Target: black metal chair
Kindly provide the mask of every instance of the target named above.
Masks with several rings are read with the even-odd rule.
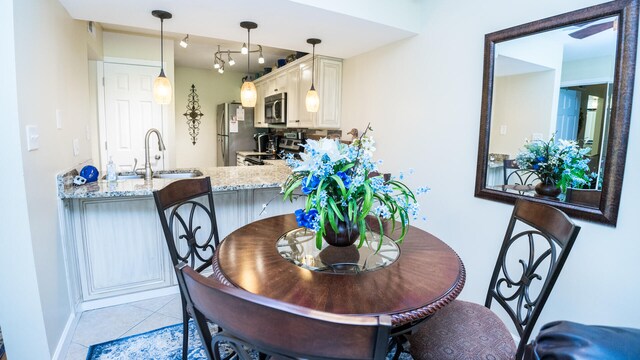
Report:
[[[529,337],[566,260],[580,229],[561,211],[550,206],[521,199],[517,199],[497,260],[490,283],[484,306],[464,301],[455,301],[438,311],[410,336],[411,352],[414,359],[435,359],[439,360],[454,359],[521,359]],[[516,344],[507,327],[490,308],[494,302],[511,318],[521,340]]]
[[[174,267],[182,262],[187,262],[198,272],[204,271],[211,266],[212,260],[216,249],[220,243],[217,226],[213,196],[211,188],[210,177],[203,178],[178,180],[159,190],[153,192],[156,205],[171,259]],[[188,311],[185,295],[181,290],[183,317],[183,360],[187,359],[189,320],[194,315]],[[206,322],[198,322],[195,317],[196,325],[202,337],[209,356],[211,356],[211,350],[208,345],[211,335]]]
[[[520,194],[524,194],[528,191],[533,191],[536,184],[540,182],[538,175],[533,170],[527,169],[520,169],[515,159],[505,159],[503,162],[503,180],[504,182],[502,187],[503,191],[512,190],[516,191]]]
[[[220,348],[223,343],[230,347],[240,360],[252,360],[247,348],[251,348],[263,355],[275,358],[293,359],[297,358],[330,360],[371,359],[380,360],[385,359],[391,327],[391,319],[389,315],[377,316],[359,316],[328,313],[294,305],[261,296],[239,289],[226,286],[215,279],[205,277],[183,263],[176,267],[180,285],[186,295],[189,310],[200,322],[206,319],[219,325],[224,329],[213,336],[211,346],[216,360],[221,359]]]

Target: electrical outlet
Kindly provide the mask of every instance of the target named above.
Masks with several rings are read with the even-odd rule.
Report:
[[[73,154],[74,156],[78,156],[80,152],[80,148],[79,139],[73,139]]]
[[[30,125],[26,126],[27,148],[28,151],[33,151],[38,149],[39,147],[39,136],[38,127],[33,125]]]

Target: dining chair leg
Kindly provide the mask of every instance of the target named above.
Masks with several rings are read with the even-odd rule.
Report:
[[[187,360],[188,349],[189,327],[189,315],[187,311],[186,307],[183,300],[183,307],[182,305],[183,313],[183,337],[182,356],[182,360]]]

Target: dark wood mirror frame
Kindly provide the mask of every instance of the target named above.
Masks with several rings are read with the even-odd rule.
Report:
[[[484,72],[480,132],[475,193],[476,197],[514,204],[517,198],[523,197],[560,208],[568,214],[575,217],[616,226],[626,158],[636,63],[636,55],[638,28],[638,0],[617,0],[498,31],[485,35]],[[539,33],[574,24],[582,23],[609,16],[619,16],[612,103],[607,151],[608,156],[604,168],[602,192],[598,207],[592,207],[541,198],[522,195],[486,188],[493,88],[495,49],[497,43]]]

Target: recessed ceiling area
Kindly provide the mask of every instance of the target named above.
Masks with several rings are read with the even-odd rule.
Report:
[[[59,0],[74,19],[99,22],[107,31],[127,32],[159,36],[159,20],[151,15],[151,11],[157,9],[169,11],[174,17],[164,22],[165,37],[175,41],[175,60],[177,65],[201,68],[211,68],[213,64],[213,54],[219,44],[225,50],[230,48],[238,50],[247,37],[247,32],[239,26],[241,21],[252,21],[258,23],[258,28],[251,31],[251,43],[263,45],[265,64],[259,66],[255,60],[257,69],[271,66],[275,60],[296,51],[311,52],[305,39],[314,37],[322,39],[322,43],[316,47],[316,53],[345,59],[415,35],[417,26],[421,18],[424,0],[383,0],[372,2],[361,0],[348,1],[274,0],[213,1],[193,0],[172,1],[168,0]],[[186,34],[190,34],[190,46],[185,50],[177,44]],[[239,59],[235,59],[237,63],[234,68],[247,67]]]

